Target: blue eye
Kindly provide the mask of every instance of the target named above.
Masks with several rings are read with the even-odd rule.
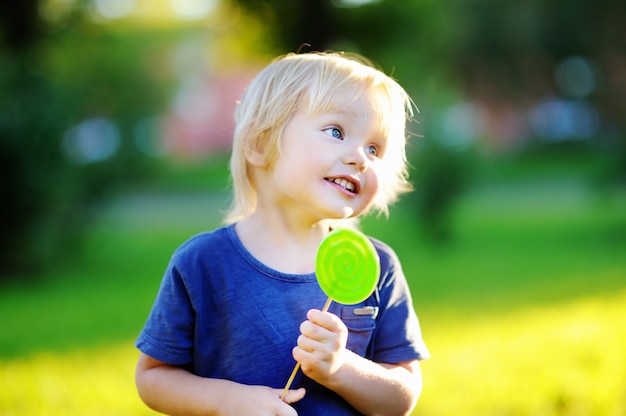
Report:
[[[373,145],[369,145],[367,149],[368,154],[372,155],[373,156],[378,156],[379,151],[377,146]]]
[[[330,127],[323,130],[332,137],[339,140],[343,140],[343,134],[342,130],[338,127]]]

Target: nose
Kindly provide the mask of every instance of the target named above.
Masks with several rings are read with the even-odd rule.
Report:
[[[353,166],[361,173],[367,172],[367,165],[368,161],[367,156],[363,147],[359,146],[348,149],[343,157],[343,163],[347,165]]]

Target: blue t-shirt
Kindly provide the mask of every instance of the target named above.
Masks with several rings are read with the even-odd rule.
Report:
[[[291,353],[299,335],[299,327],[309,309],[321,309],[327,298],[318,285],[314,274],[285,274],[269,268],[251,255],[239,240],[233,224],[210,232],[193,237],[176,250],[165,273],[154,305],[146,323],[136,342],[137,348],[147,355],[169,364],[181,366],[199,376],[231,380],[239,383],[284,388],[295,363]],[[418,320],[413,309],[410,292],[396,255],[386,244],[371,239],[380,257],[381,275],[375,292],[362,303],[354,305],[331,304],[329,311],[340,317],[349,329],[347,349],[376,362],[393,364],[428,357],[429,353],[422,339]],[[299,372],[291,388],[306,387],[306,397],[293,405],[300,416],[341,415],[356,415],[360,414],[338,395],[313,381]]]

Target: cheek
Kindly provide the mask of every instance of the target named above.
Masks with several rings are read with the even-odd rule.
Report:
[[[372,168],[368,170],[367,175],[367,181],[366,185],[367,189],[367,193],[373,195],[377,194],[380,187],[381,181],[380,173],[379,171],[379,167],[375,167],[377,168]]]

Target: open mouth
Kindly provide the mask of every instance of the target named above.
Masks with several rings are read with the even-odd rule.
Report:
[[[326,180],[340,186],[350,193],[355,194],[358,192],[358,184],[355,183],[345,178],[326,178]]]

